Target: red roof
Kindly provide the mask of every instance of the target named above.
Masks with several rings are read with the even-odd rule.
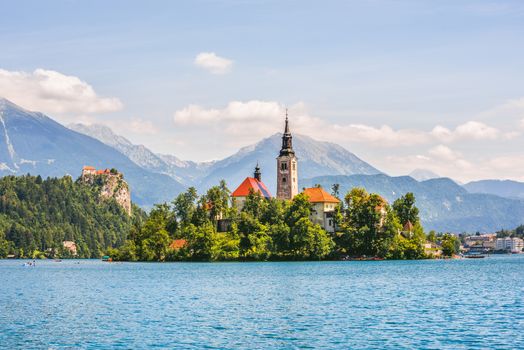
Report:
[[[96,169],[92,166],[85,166],[84,165],[83,170],[94,170]]]
[[[110,170],[108,169],[104,169],[106,170],[97,170],[97,174],[109,174],[110,172]]]
[[[335,197],[328,193],[320,187],[315,187],[311,188],[305,188],[303,192],[308,198],[309,202],[314,203],[339,203],[340,201],[336,198]]]
[[[187,243],[188,242],[184,239],[177,239],[172,241],[169,247],[175,250],[183,248]]]
[[[263,197],[267,198],[271,198],[272,196],[263,182],[251,177],[247,177],[237,189],[232,193],[232,197],[247,197],[252,189],[256,193],[260,193]]]

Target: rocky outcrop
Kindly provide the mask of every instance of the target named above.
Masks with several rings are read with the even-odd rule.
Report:
[[[88,167],[84,167],[81,178],[82,182],[98,187],[100,192],[100,198],[105,199],[113,198],[125,210],[128,215],[131,215],[132,211],[131,204],[131,194],[128,183],[123,179],[123,175],[114,169],[109,170],[109,169],[95,171],[94,168]]]

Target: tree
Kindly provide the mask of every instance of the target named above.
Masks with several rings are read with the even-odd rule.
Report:
[[[209,214],[209,219],[216,225],[217,221],[224,216],[228,216],[229,204],[230,192],[224,180],[221,181],[219,186],[214,186],[209,189],[204,197],[205,206]]]
[[[268,203],[264,197],[258,192],[254,192],[251,188],[245,200],[244,206],[241,211],[248,214],[254,218],[259,219],[263,216],[267,209]]]
[[[153,260],[160,261],[164,260],[171,240],[170,235],[167,229],[173,219],[173,214],[170,207],[166,204],[155,205],[155,206],[152,210],[147,221],[144,224],[139,234],[137,252],[141,260],[151,261]]]
[[[190,187],[187,191],[182,193],[178,195],[172,203],[175,216],[181,225],[184,226],[190,224],[196,209],[196,204],[198,197],[197,191],[194,187]]]
[[[190,252],[190,257],[192,260],[203,261],[210,261],[213,257],[213,248],[215,244],[215,236],[216,232],[214,226],[209,222],[197,227],[191,224],[184,228],[184,236],[188,243],[188,248]],[[215,255],[216,257],[216,250]]]
[[[332,195],[337,198],[339,198],[340,194],[340,184],[336,183],[332,185]]]
[[[426,238],[429,242],[436,243],[437,239],[436,232],[433,230],[431,230],[427,236],[427,238]]]
[[[403,196],[394,201],[393,206],[393,210],[394,210],[402,225],[405,225],[408,221],[415,225],[419,222],[419,209],[415,205],[415,198],[413,193],[409,192]]]
[[[240,252],[240,256],[245,259],[249,259],[264,260],[268,259],[271,254],[270,248],[272,244],[270,235],[269,237],[267,226],[263,225],[259,220],[248,212],[241,212],[238,227],[238,231],[240,238],[239,244]]]
[[[451,257],[459,252],[460,242],[456,236],[447,233],[442,236],[441,240],[442,254],[445,256]]]
[[[291,247],[292,259],[322,259],[330,253],[334,245],[332,239],[328,236],[326,231],[321,228],[318,224],[314,224],[308,219],[310,218],[303,217],[296,222],[290,229]]]

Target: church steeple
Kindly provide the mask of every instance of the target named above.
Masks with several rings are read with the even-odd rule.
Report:
[[[297,158],[292,146],[292,137],[289,126],[288,113],[286,108],[285,129],[282,138],[282,147],[277,158],[277,198],[284,200],[291,200],[294,196],[298,194],[298,169]]]
[[[261,181],[261,173],[260,168],[258,162],[257,163],[257,164],[255,168],[254,177],[257,181]]]
[[[294,155],[294,151],[292,147],[292,136],[289,128],[288,111],[286,107],[285,129],[282,138],[282,148],[280,152],[280,156],[287,155]]]

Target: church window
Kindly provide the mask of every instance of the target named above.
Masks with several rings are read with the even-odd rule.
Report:
[[[282,180],[283,183],[286,183],[286,177],[283,177]]]
[[[283,162],[281,164],[281,170],[287,170],[287,163]]]
[[[294,162],[293,161],[292,166],[293,170],[296,170],[296,163]]]

